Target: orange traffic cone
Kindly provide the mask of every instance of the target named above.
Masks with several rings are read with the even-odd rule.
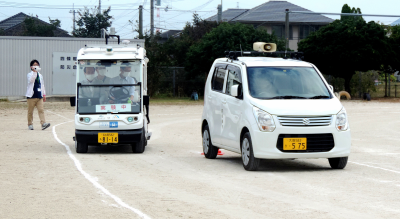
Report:
[[[224,154],[219,148],[217,156],[218,155],[224,155]],[[204,155],[204,152],[202,152],[201,155]]]

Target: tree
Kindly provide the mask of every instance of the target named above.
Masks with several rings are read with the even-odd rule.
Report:
[[[153,72],[148,77],[148,82],[149,92],[154,95],[156,92],[161,91],[162,83],[160,80],[161,77],[169,76],[170,78],[173,69],[168,67],[184,67],[187,60],[187,54],[191,46],[198,43],[204,35],[211,31],[211,30],[219,25],[215,22],[202,20],[197,14],[193,14],[193,23],[187,23],[178,37],[170,37],[165,43],[159,43],[160,39],[160,33],[158,33],[152,37],[145,34],[147,55],[149,57],[150,61],[148,65],[149,72]],[[189,80],[189,76],[180,71],[179,75],[181,80],[185,80],[185,86],[178,86],[183,89],[183,92],[189,93],[193,89],[197,89],[198,81],[194,80]]]
[[[180,34],[180,36],[175,38],[171,37],[165,44],[166,53],[171,55],[169,61],[172,66],[184,66],[187,60],[187,54],[191,46],[196,44],[200,42],[204,35],[205,35],[218,26],[217,22],[211,21],[206,21],[201,19],[197,14],[193,14],[193,24],[187,23],[184,28]]]
[[[345,87],[346,91],[350,92],[350,80],[356,71],[360,71],[365,72],[369,70],[379,70],[383,66],[389,66],[393,61],[394,53],[389,43],[385,27],[372,21],[367,23],[362,19],[346,19],[335,21],[315,32],[299,43],[299,51],[303,51],[306,60],[315,64],[324,74],[328,74],[337,77],[345,78]]]
[[[98,10],[96,9],[89,10],[88,8],[84,8],[83,13],[80,12],[78,13],[80,16],[76,22],[76,24],[78,27],[73,34],[75,37],[96,38],[100,38],[101,36],[101,29],[103,28],[107,30],[112,25],[112,21],[110,20],[114,19],[109,14],[111,10],[111,6],[107,9],[102,11],[104,12],[98,14]]]
[[[209,33],[205,34],[199,42],[191,46],[187,54],[186,69],[190,74],[190,77],[204,77],[209,70],[215,59],[225,57],[225,51],[230,50],[240,51],[241,49],[246,50],[253,50],[252,46],[254,42],[265,42],[276,43],[279,51],[285,50],[285,44],[284,40],[279,39],[274,35],[268,34],[265,29],[257,29],[250,25],[243,24],[239,23],[233,24],[223,22],[217,27],[211,30]]]
[[[342,8],[341,14],[342,13],[349,13],[358,14],[362,14],[360,8],[350,8],[346,3]],[[341,15],[341,21],[348,21],[361,20],[365,20],[361,17],[363,16],[351,16]]]
[[[26,17],[23,23],[24,27],[24,31],[23,35],[26,36],[37,36],[52,37],[55,35],[54,32],[56,29],[61,27],[61,21],[57,19],[52,20],[49,16],[49,25],[45,24],[40,24],[38,20],[30,16]]]

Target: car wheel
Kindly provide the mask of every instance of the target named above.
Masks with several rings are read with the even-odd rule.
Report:
[[[87,153],[88,149],[88,144],[86,143],[84,143],[76,141],[75,142],[76,153]]]
[[[146,142],[145,141],[145,135],[144,130],[143,128],[141,136],[141,140],[139,142],[132,144],[132,147],[133,153],[143,153],[145,150],[145,146]]]
[[[248,131],[243,137],[241,144],[241,148],[242,160],[244,169],[250,171],[254,171],[258,169],[260,163],[260,159],[254,157],[254,152],[252,147],[252,143],[251,139],[250,134]]]
[[[341,157],[339,158],[328,158],[329,162],[330,165],[332,169],[344,169],[347,164],[348,158],[349,157]]]
[[[204,156],[209,159],[214,159],[217,157],[218,151],[219,149],[216,147],[212,145],[212,143],[209,128],[207,124],[204,128],[203,135],[203,148]]]

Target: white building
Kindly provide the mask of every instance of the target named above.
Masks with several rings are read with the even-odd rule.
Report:
[[[86,45],[91,44],[105,44],[105,39],[99,38],[84,38],[62,37],[29,37],[7,36],[0,36],[0,98],[6,98],[13,99],[18,97],[20,98],[24,96],[26,92],[27,82],[27,73],[30,72],[30,61],[36,59],[40,62],[41,68],[41,73],[44,77],[47,96],[52,95],[75,95],[75,76],[76,68],[75,64],[78,51]],[[130,44],[138,44],[144,48],[144,40],[136,39],[132,39]],[[118,43],[116,39],[110,39],[109,42],[110,45]]]

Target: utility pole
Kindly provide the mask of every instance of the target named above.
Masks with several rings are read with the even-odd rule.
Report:
[[[98,13],[99,14],[101,14],[101,0],[99,0]]]
[[[139,7],[139,39],[143,39],[143,7],[141,4]]]
[[[75,34],[75,13],[77,13],[74,9],[74,3],[73,6],[73,10],[70,10],[69,13],[73,13],[73,34]]]
[[[285,11],[286,15],[285,24],[285,39],[286,51],[288,50],[289,46],[289,9],[286,9]]]
[[[221,23],[222,19],[222,4],[220,4],[220,6],[219,4],[217,8],[218,10],[218,18],[217,23]]]
[[[154,0],[152,0],[150,1],[151,7],[150,6],[151,10],[151,28],[150,26],[151,32],[151,36],[154,36]]]

